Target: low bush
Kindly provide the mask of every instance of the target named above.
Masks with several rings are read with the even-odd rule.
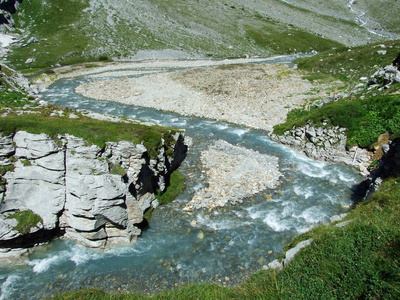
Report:
[[[23,234],[27,234],[29,233],[31,228],[33,228],[37,226],[38,223],[43,224],[43,222],[42,218],[38,215],[29,210],[25,210],[23,211],[19,211],[12,214],[8,216],[8,219],[16,219],[18,223],[13,229]]]
[[[166,189],[163,193],[159,193],[156,197],[160,204],[164,204],[172,202],[177,196],[185,187],[185,179],[184,177],[179,170],[176,170],[171,173],[170,180],[166,188]]]

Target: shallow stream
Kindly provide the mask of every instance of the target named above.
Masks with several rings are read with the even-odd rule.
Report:
[[[89,249],[69,241],[57,240],[38,248],[28,257],[26,266],[0,266],[0,299],[40,299],[62,292],[85,288],[99,288],[109,292],[151,292],[185,283],[213,281],[226,285],[236,284],[277,257],[292,238],[318,224],[329,222],[329,217],[348,211],[351,201],[351,186],[360,181],[361,177],[352,169],[342,165],[330,164],[309,159],[302,154],[271,141],[266,132],[215,121],[181,116],[171,113],[107,102],[90,100],[75,94],[74,89],[78,84],[90,79],[76,78],[59,80],[43,95],[44,99],[56,105],[74,108],[81,108],[148,121],[163,125],[184,128],[193,141],[187,158],[180,169],[187,178],[187,187],[173,203],[160,207],[154,212],[148,229],[144,231],[136,244],[102,251]],[[244,201],[241,205],[229,206],[211,211],[182,212],[183,205],[191,199],[195,191],[204,186],[201,176],[200,152],[214,141],[219,139],[279,158],[279,167],[282,175],[278,189],[264,191]]]

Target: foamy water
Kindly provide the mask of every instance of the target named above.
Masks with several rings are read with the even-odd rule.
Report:
[[[355,171],[347,167],[311,160],[302,154],[271,141],[265,132],[239,127],[229,124],[195,118],[186,118],[173,114],[112,103],[89,100],[74,94],[73,90],[77,83],[71,80],[63,80],[53,86],[44,94],[44,98],[59,106],[77,107],[137,118],[168,126],[178,126],[186,129],[193,142],[187,158],[180,168],[187,178],[187,187],[173,203],[158,208],[154,213],[148,228],[134,245],[117,247],[104,251],[89,249],[68,241],[58,240],[39,248],[28,256],[26,267],[0,267],[0,277],[1,299],[40,299],[62,292],[83,288],[99,288],[109,292],[148,292],[190,282],[222,282],[226,276],[230,278],[229,284],[235,284],[279,256],[284,246],[295,236],[329,220],[332,215],[345,213],[351,203],[351,186],[362,180]],[[201,176],[200,152],[208,147],[213,141],[222,139],[232,144],[277,157],[279,162],[279,169],[283,175],[277,189],[265,190],[238,205],[224,207],[213,211],[203,210],[183,214],[182,209],[195,193],[205,186]]]

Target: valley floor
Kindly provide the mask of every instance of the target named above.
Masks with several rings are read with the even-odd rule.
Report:
[[[302,73],[285,65],[269,64],[244,64],[249,60],[228,61],[213,62],[211,68],[204,68],[206,62],[210,67],[210,61],[192,61],[186,64],[181,61],[172,62],[156,61],[122,64],[111,64],[91,70],[76,71],[63,76],[76,76],[81,75],[104,78],[109,77],[113,78],[85,83],[77,87],[76,91],[84,96],[99,100],[113,101],[131,105],[147,107],[174,112],[183,115],[200,117],[224,121],[249,127],[271,131],[273,126],[285,121],[288,111],[318,98],[329,96],[340,83],[336,82],[330,85],[315,84],[302,78]],[[173,67],[186,69],[182,71],[154,73],[155,68]]]

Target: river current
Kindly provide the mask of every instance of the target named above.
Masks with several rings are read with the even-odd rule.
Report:
[[[328,223],[331,216],[347,212],[351,203],[351,187],[363,179],[356,171],[343,165],[315,161],[296,151],[271,141],[266,132],[216,121],[176,115],[172,113],[102,101],[88,99],[74,93],[74,87],[92,78],[60,79],[41,95],[47,101],[59,106],[90,110],[133,118],[168,126],[183,128],[194,141],[180,169],[187,179],[187,187],[173,203],[157,208],[153,214],[149,226],[134,245],[116,247],[104,251],[89,249],[66,240],[56,240],[38,248],[29,255],[24,266],[0,266],[0,299],[40,299],[59,293],[84,288],[98,288],[108,292],[140,292],[149,293],[187,283],[212,281],[225,285],[236,284],[278,257],[287,243],[294,237],[321,223]],[[221,140],[279,158],[279,168],[283,176],[277,189],[264,191],[244,200],[243,204],[216,209],[210,212],[205,210],[190,213],[182,212],[183,205],[189,201],[197,190],[204,186],[201,175],[200,152],[214,141]]]

